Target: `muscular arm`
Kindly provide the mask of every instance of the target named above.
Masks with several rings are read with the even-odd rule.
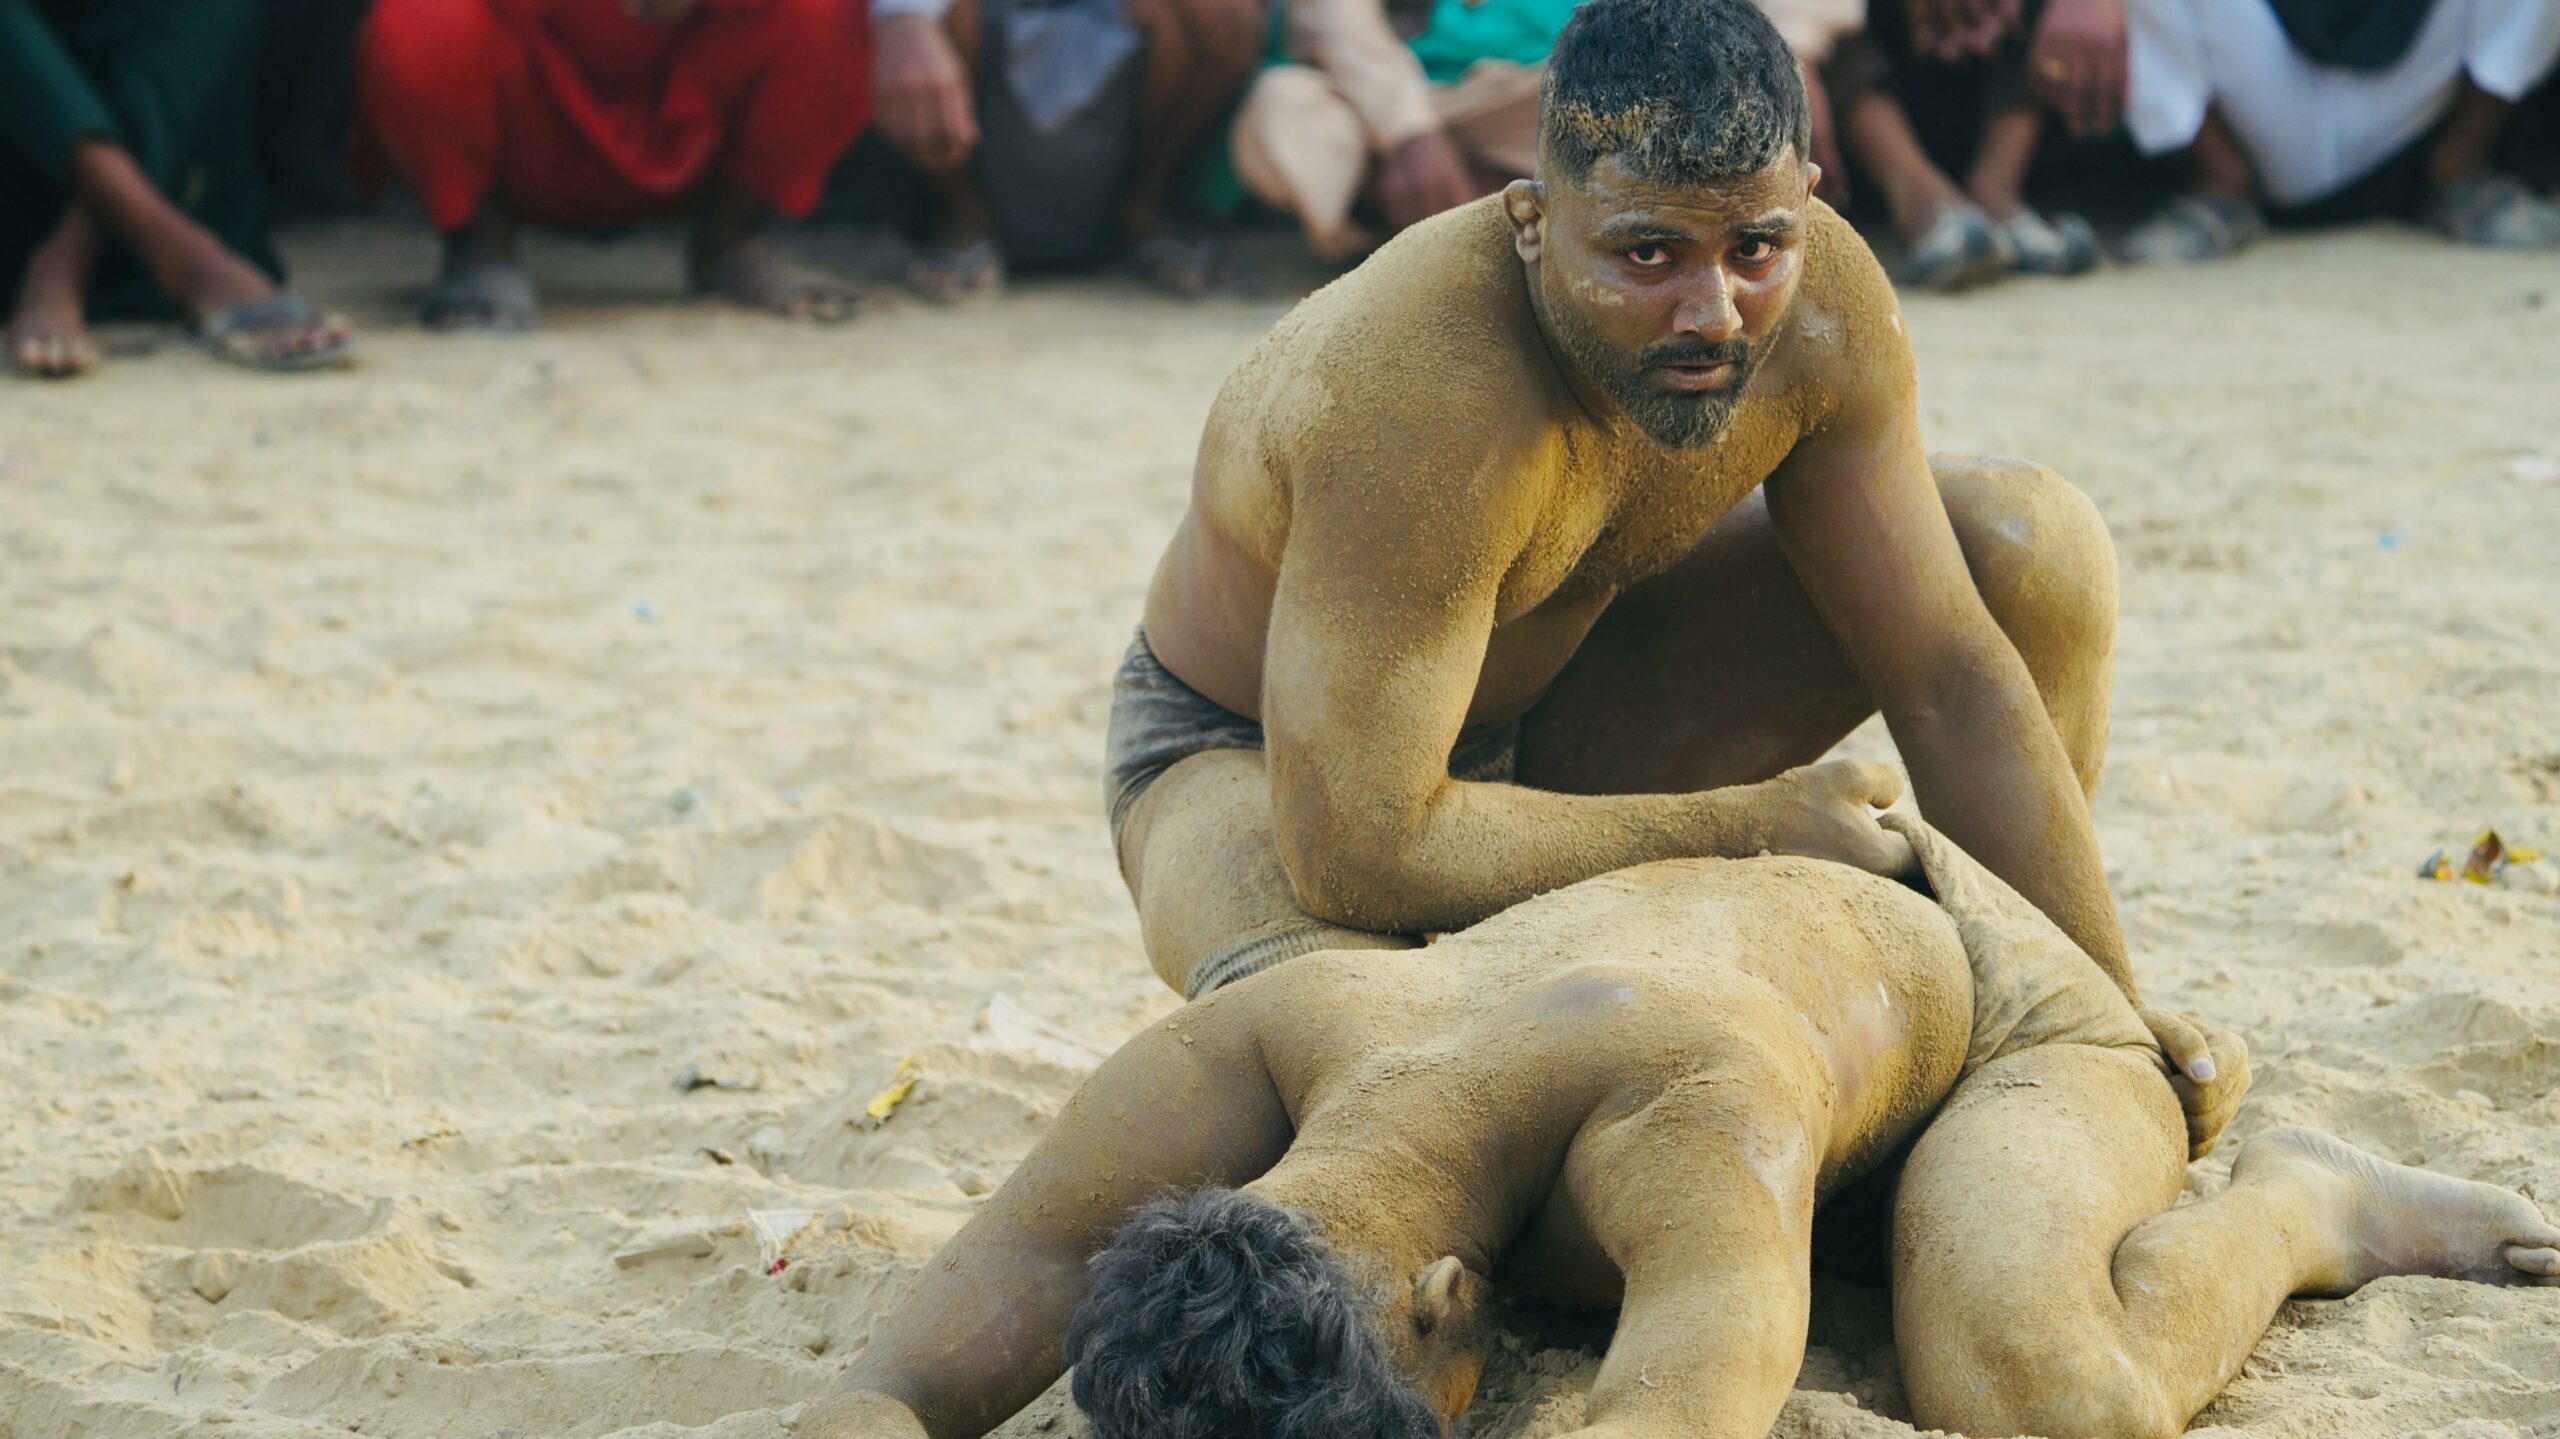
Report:
[[[1342,438],[1302,462],[1268,636],[1262,703],[1279,850],[1302,905],[1329,921],[1382,932],[1460,929],[1532,895],[1657,858],[1754,853],[1760,846],[1746,790],[1695,795],[1582,797],[1448,778],[1447,762],[1479,682],[1503,577],[1525,547],[1545,495],[1528,491],[1518,456],[1540,441],[1530,424],[1452,420],[1427,433],[1404,433],[1356,447],[1357,422],[1332,426]],[[1453,417],[1500,415],[1504,406],[1453,402],[1436,408]]]
[[[1889,354],[1862,356],[1857,387],[1824,431],[1802,444],[1765,486],[1775,531],[1799,578],[1885,717],[1929,821],[2035,904],[2098,962],[2128,998],[2138,1000],[2087,806],[2067,753],[2019,654],[1985,607],[1957,541],[1918,437],[1910,356],[1897,333]]]
[[[1108,1244],[1135,1209],[1171,1188],[1238,1184],[1262,1174],[1288,1149],[1290,1122],[1254,1040],[1234,1005],[1197,1004],[1130,1041],[1086,1080],[1050,1130],[990,1200],[937,1254],[832,1395],[802,1423],[798,1439],[977,1439],[1029,1403],[1063,1372],[1062,1342],[1068,1322],[1090,1288],[1086,1262]]]

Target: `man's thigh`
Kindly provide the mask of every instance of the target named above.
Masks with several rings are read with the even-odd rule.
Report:
[[[2115,1251],[2133,1227],[2172,1206],[2182,1187],[2188,1145],[2178,1103],[2154,1064],[2128,1049],[2059,1043],[2014,1053],[1982,1067],[1966,1080],[1918,1141],[1904,1170],[1893,1217],[1893,1321],[1906,1388],[1920,1427],[1954,1429],[2069,1394],[2103,1395],[2125,1382],[2124,1317],[2112,1276]]]
[[[1876,709],[1778,544],[1764,497],[1755,490],[1675,566],[1619,595],[1522,726],[1519,782],[1569,793],[1682,793],[1756,782],[1819,759]],[[2103,742],[2114,607],[2113,552],[2093,507],[2057,475],[2026,462],[1986,456],[1940,455],[1930,461],[1970,571],[1994,618],[2017,646],[2087,783]]]

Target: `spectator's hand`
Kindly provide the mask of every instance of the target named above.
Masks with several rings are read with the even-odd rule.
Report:
[[[1810,153],[1808,157],[1822,171],[1814,194],[1836,208],[1846,206],[1850,197],[1847,169],[1838,146],[1835,119],[1826,88],[1820,77],[1819,68],[1810,64],[1800,64],[1800,71],[1807,97],[1811,121]]]
[[[2063,120],[2074,136],[2085,137],[2109,134],[2121,124],[2127,95],[2127,31],[2120,0],[2053,0],[2038,26],[2029,47],[2028,71],[2033,89]]]
[[[681,19],[699,6],[702,0],[624,0],[626,11],[634,18],[647,23],[668,23]]]
[[[945,173],[958,169],[975,149],[981,136],[975,115],[971,79],[955,44],[934,18],[902,13],[882,19],[875,25],[875,118],[884,139],[916,166],[929,173]]]
[[[2247,1046],[2238,1036],[2177,1012],[2145,1007],[2137,1013],[2160,1046],[2164,1065],[2170,1072],[2170,1084],[2184,1112],[2190,1139],[2190,1159],[2200,1158],[2211,1152],[2251,1084]]]
[[[1431,216],[1478,199],[1481,192],[1470,165],[1455,141],[1445,131],[1431,130],[1403,142],[1387,157],[1379,177],[1379,198],[1389,224],[1399,231]]]
[[[1912,43],[1919,53],[1945,63],[1991,54],[2003,38],[2017,30],[2022,18],[2021,0],[1911,0],[1908,11]]]

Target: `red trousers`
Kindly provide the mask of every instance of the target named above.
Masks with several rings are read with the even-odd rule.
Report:
[[[461,227],[494,187],[514,214],[534,223],[576,226],[626,223],[681,214],[707,180],[726,179],[794,217],[813,209],[827,172],[870,118],[870,34],[864,0],[705,0],[683,19],[662,25],[632,19],[621,0],[376,0],[360,38],[357,68],[360,107],[370,142],[406,182],[439,230]]]

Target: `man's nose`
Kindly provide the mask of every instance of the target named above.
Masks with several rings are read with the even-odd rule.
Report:
[[[1711,343],[1732,339],[1741,332],[1741,319],[1722,271],[1712,268],[1698,278],[1682,297],[1673,314],[1674,333],[1689,334]]]

